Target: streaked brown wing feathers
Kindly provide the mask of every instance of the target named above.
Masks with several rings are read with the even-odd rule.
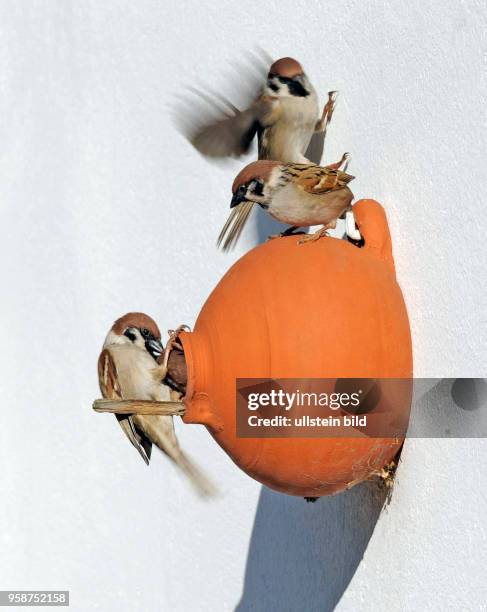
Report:
[[[118,380],[118,376],[115,363],[109,351],[105,348],[101,353],[98,362],[98,372],[100,389],[104,398],[113,399],[123,399],[122,391]],[[147,465],[149,464],[151,449],[151,442],[142,435],[137,432],[131,416],[117,414],[116,417],[123,431],[131,443],[137,450]]]
[[[314,165],[310,166],[292,164],[293,167],[296,184],[307,193],[314,194],[320,194],[339,189],[345,187],[354,177],[346,173],[336,169],[326,168]]]
[[[113,399],[123,399],[116,368],[115,363],[110,353],[107,349],[104,349],[100,355],[98,362],[98,372],[100,389],[104,398]]]

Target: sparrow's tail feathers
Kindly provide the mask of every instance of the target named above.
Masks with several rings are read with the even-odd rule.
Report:
[[[199,495],[203,497],[209,497],[216,495],[216,488],[198,466],[190,459],[185,454],[180,447],[174,430],[173,417],[146,415],[137,415],[133,417],[137,429],[142,431],[155,445],[177,465],[187,476]]]
[[[241,234],[250,214],[254,204],[253,202],[243,202],[232,210],[226,222],[221,231],[217,241],[217,246],[222,248],[224,252],[231,251],[236,244]]]
[[[146,464],[149,465],[152,447],[152,443],[149,439],[137,432],[131,416],[121,415],[116,414],[116,417],[122,429],[134,447],[135,447]]]
[[[151,454],[152,448],[152,444],[150,440],[141,436],[140,443],[137,447],[137,449],[147,465],[149,465]]]
[[[218,489],[200,467],[189,458],[183,451],[179,450],[177,455],[171,457],[182,471],[185,473],[193,486],[197,494],[203,498],[215,497],[218,493]]]

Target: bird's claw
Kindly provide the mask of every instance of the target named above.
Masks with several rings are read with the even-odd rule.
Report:
[[[322,237],[329,237],[328,230],[336,228],[336,220],[329,223],[318,230],[312,234],[308,234],[302,237],[298,242],[298,244],[302,244],[306,242],[313,242],[320,239]]]
[[[317,125],[317,131],[326,134],[326,132],[328,125],[331,121],[335,108],[336,102],[338,95],[338,91],[334,90],[328,92],[328,99],[323,109],[322,116]]]
[[[184,349],[179,341],[179,334],[183,331],[191,331],[189,325],[182,324],[175,329],[177,330],[168,330],[169,338],[164,351],[164,357],[162,363],[163,367],[167,368],[170,352],[175,348],[182,350]]]
[[[322,237],[329,237],[329,234],[328,234],[326,229],[322,229],[312,234],[307,234],[302,237],[298,242],[298,245],[303,244],[307,242],[314,242],[318,240]]]

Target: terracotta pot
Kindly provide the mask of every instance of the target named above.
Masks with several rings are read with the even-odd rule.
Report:
[[[412,357],[410,333],[407,314],[401,291],[396,281],[388,226],[382,206],[372,200],[360,200],[354,207],[357,223],[365,239],[365,247],[359,248],[343,240],[323,238],[315,242],[298,245],[298,238],[292,236],[273,240],[254,248],[233,265],[213,291],[203,307],[192,332],[181,334],[188,370],[185,422],[204,424],[218,443],[242,470],[260,482],[278,491],[298,496],[320,496],[338,492],[369,477],[392,459],[400,447],[403,439],[383,438],[237,438],[236,433],[236,378],[278,378],[387,377],[408,378],[412,376]]]

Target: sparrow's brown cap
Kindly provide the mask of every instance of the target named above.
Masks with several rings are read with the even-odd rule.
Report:
[[[161,336],[159,328],[153,319],[144,313],[132,312],[126,314],[114,322],[112,329],[115,333],[120,335],[123,334],[124,330],[129,327],[133,327],[139,329],[146,328],[151,332],[155,339],[160,340]]]
[[[274,75],[281,76],[287,78],[292,78],[299,75],[304,74],[303,69],[299,62],[294,59],[290,57],[284,57],[274,62],[271,66],[269,70],[269,75]]]
[[[232,192],[235,193],[241,185],[245,185],[254,179],[259,179],[265,182],[267,181],[272,171],[276,166],[280,166],[282,162],[270,160],[258,160],[260,161],[253,162],[244,167],[234,180],[232,187]]]

